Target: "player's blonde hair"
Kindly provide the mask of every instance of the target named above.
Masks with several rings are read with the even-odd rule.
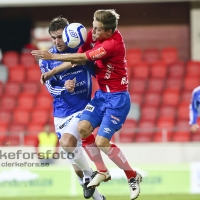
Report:
[[[118,20],[120,17],[120,15],[116,13],[117,12],[113,9],[107,9],[105,10],[99,10],[95,11],[94,16],[94,20],[95,20],[102,23],[104,30],[106,31],[110,29],[114,32],[116,29],[118,24]]]

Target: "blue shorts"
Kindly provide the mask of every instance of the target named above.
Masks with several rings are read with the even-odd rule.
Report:
[[[94,98],[91,100],[85,108],[80,119],[80,121],[82,120],[86,120],[90,122],[94,129],[95,128],[99,126],[100,126],[97,134],[110,140],[115,132],[119,130],[122,126],[123,125],[130,110],[131,103],[130,98],[130,96],[128,92],[117,92],[113,93],[103,92],[99,89],[95,94]]]

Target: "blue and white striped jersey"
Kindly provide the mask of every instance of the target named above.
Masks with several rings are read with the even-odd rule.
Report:
[[[189,115],[190,119],[189,123],[190,125],[195,124],[197,123],[197,119],[200,114],[200,86],[199,86],[195,88],[192,93],[192,97],[190,105],[190,111]]]
[[[69,116],[76,112],[84,109],[87,104],[91,99],[92,86],[91,79],[91,75],[94,71],[94,67],[92,62],[87,62],[86,66],[75,67],[65,71],[58,73],[49,80],[45,84],[49,92],[54,98],[53,103],[54,111],[53,115],[60,118]],[[61,61],[53,60],[39,60],[39,65],[42,73],[46,72],[54,68],[62,63]],[[65,88],[64,85],[65,81],[70,79],[71,80],[75,78],[76,76],[76,80],[75,89],[73,93],[69,93]],[[74,53],[78,50],[76,49],[67,48],[66,52],[62,52],[63,54],[66,53]],[[59,53],[55,47],[53,47],[48,51],[54,53]]]

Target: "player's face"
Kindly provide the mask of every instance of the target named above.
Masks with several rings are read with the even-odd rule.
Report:
[[[103,27],[103,24],[102,23],[95,20],[93,22],[93,30],[92,34],[94,38],[98,41],[104,40],[110,37],[111,37],[112,33],[111,35],[112,31],[111,30],[105,31]]]
[[[58,51],[61,52],[65,51],[67,48],[67,47],[64,42],[62,38],[62,35],[63,29],[59,29],[59,30],[52,32],[51,32],[50,36],[51,34],[51,38],[53,43]]]

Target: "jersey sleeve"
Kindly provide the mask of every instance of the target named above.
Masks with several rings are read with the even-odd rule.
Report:
[[[67,94],[67,90],[65,89],[64,84],[61,84],[59,80],[58,82],[54,76],[50,79],[51,80],[46,81],[45,85],[48,91],[53,97],[57,97],[57,96],[61,95],[61,92],[66,91]],[[45,60],[39,60],[39,64],[41,72],[42,73],[48,72],[50,70],[49,67],[49,62]]]
[[[102,59],[113,56],[115,53],[115,46],[113,41],[111,40],[113,39],[108,39],[110,40],[107,40],[102,43],[96,47],[85,52],[88,59],[88,60],[93,61],[97,60]]]
[[[198,116],[198,112],[197,108],[198,102],[195,94],[193,91],[191,102],[189,108],[189,119],[190,117],[189,125],[191,125],[196,124]]]

